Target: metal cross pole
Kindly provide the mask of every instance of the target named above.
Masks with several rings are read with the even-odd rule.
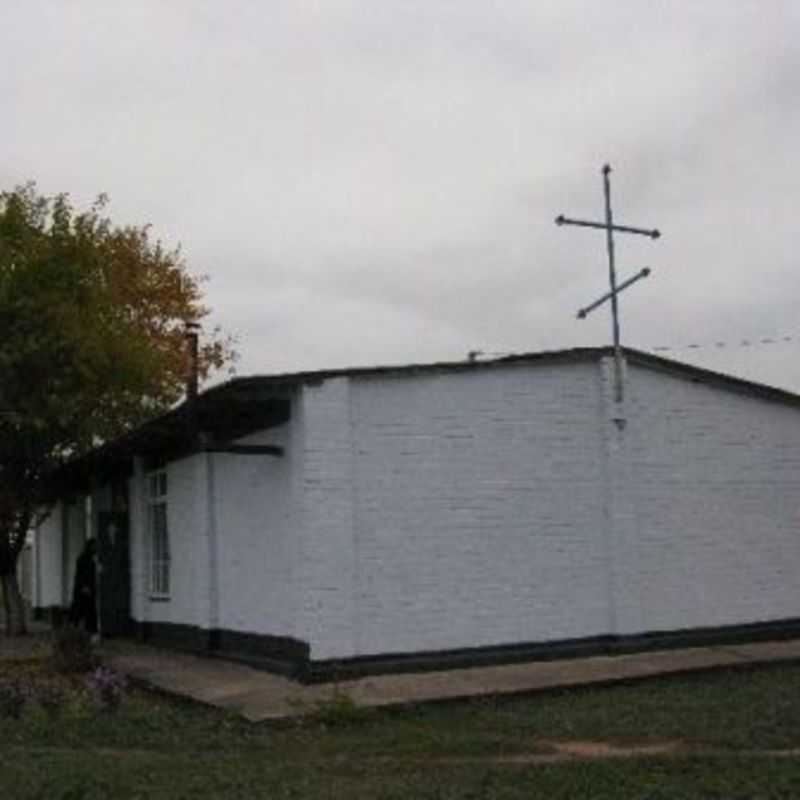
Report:
[[[617,401],[621,401],[623,396],[619,317],[618,310],[618,297],[619,293],[640,279],[650,274],[650,268],[646,268],[617,286],[614,244],[614,232],[642,235],[657,240],[661,234],[657,229],[648,229],[614,224],[610,195],[610,165],[606,164],[602,169],[605,203],[605,222],[600,222],[572,219],[560,214],[555,221],[557,225],[571,225],[605,230],[608,258],[610,291],[599,299],[578,312],[578,317],[582,319],[589,313],[607,300],[611,300],[612,329],[615,360],[615,393]]]

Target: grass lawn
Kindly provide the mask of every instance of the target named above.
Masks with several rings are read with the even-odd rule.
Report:
[[[579,690],[536,696],[432,705],[405,710],[356,712],[345,704],[324,709],[314,718],[278,725],[247,723],[220,711],[132,689],[117,712],[96,711],[78,680],[67,688],[68,701],[52,717],[31,701],[20,720],[0,716],[0,798],[16,798],[283,798],[727,798],[800,798],[800,665],[655,680],[635,685]],[[41,660],[0,663],[0,681],[23,677],[33,685],[54,680]],[[625,757],[592,758],[597,742],[632,750]],[[665,747],[665,752],[647,755],[635,750],[646,745]]]

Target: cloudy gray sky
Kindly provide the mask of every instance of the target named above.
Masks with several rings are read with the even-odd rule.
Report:
[[[0,187],[34,179],[45,192],[69,191],[79,205],[106,191],[116,223],[152,223],[155,234],[170,244],[181,243],[192,271],[209,275],[206,290],[214,321],[238,337],[239,373],[463,358],[471,348],[503,353],[609,343],[610,328],[607,310],[578,323],[574,312],[608,288],[603,232],[555,227],[556,214],[598,218],[602,213],[601,165],[610,161],[617,221],[662,229],[661,241],[628,236],[617,244],[621,277],[650,265],[654,275],[627,291],[623,301],[623,342],[644,349],[672,346],[662,354],[800,391],[800,324],[795,306],[800,268],[796,240],[800,171],[800,14],[798,0],[704,0],[585,2],[518,0],[286,0],[150,0],[0,0],[3,120],[0,130]]]

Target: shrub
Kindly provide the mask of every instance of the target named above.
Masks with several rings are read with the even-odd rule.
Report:
[[[59,686],[45,684],[37,688],[36,693],[36,701],[40,707],[51,720],[57,718],[61,713],[65,705],[67,699],[64,691]]]
[[[345,727],[362,722],[371,715],[368,709],[358,706],[349,694],[337,687],[333,691],[329,698],[316,702],[309,718],[325,727]]]
[[[95,664],[90,635],[86,631],[70,625],[66,625],[54,631],[52,649],[52,655],[53,665],[56,670],[63,673],[72,673],[85,672],[91,670]]]
[[[19,680],[0,682],[0,716],[17,720],[21,718],[26,704],[30,696],[30,688]]]
[[[94,702],[101,710],[113,711],[118,708],[122,700],[127,684],[125,676],[107,667],[99,666],[86,678],[86,684]]]

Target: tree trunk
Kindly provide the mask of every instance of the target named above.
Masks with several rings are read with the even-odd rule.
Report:
[[[27,633],[27,618],[25,606],[20,589],[16,569],[10,573],[0,575],[5,613],[5,628],[7,636],[19,636]]]

